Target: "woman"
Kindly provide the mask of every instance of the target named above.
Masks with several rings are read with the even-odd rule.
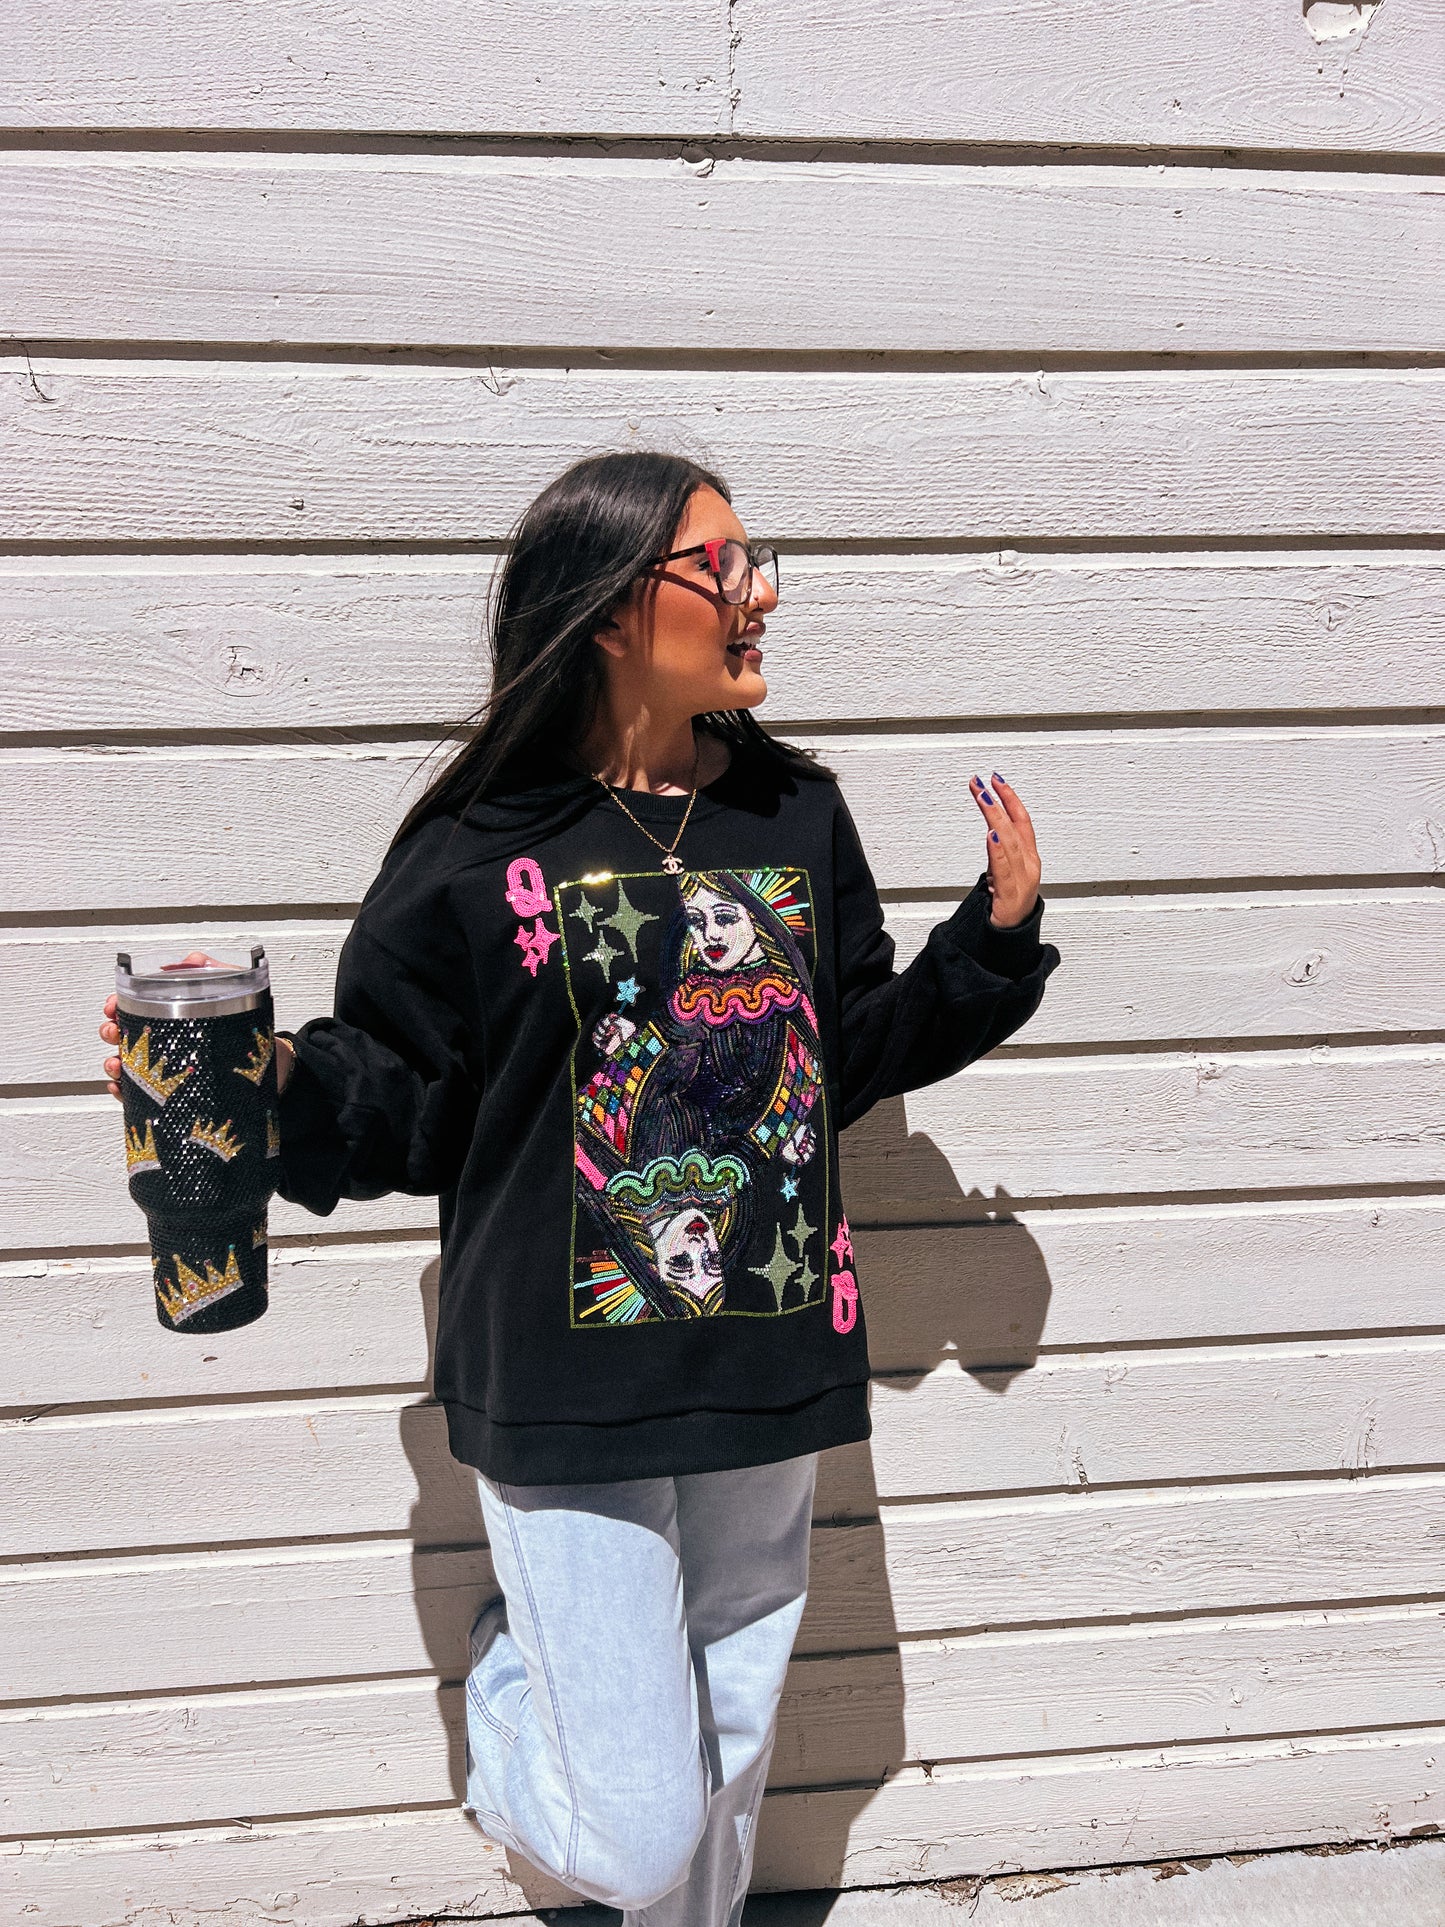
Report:
[[[637,450],[582,459],[545,489],[517,523],[490,614],[493,684],[455,756],[404,818],[340,952],[334,1013],[278,1035],[281,1195],[324,1216],[343,1198],[437,1194],[442,1248],[435,1382],[454,1456],[474,1469],[499,1590],[472,1627],[466,1805],[486,1834],[641,1927],[736,1927],[744,1901],[783,1678],[805,1597],[817,1452],[869,1436],[867,1345],[857,1263],[839,1184],[837,1133],[882,1099],[950,1076],[1016,1031],[1034,1012],[1060,953],[1041,939],[1040,864],[1028,810],[1001,776],[969,784],[985,830],[986,870],[901,973],[857,830],[832,769],[766,733],[751,714],[766,697],[760,642],[779,595],[774,551],[749,542],[721,476],[677,455]],[[113,998],[100,1035],[117,1043]]]

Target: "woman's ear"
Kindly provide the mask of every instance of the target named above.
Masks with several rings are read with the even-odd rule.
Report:
[[[593,633],[593,640],[615,657],[620,658],[626,654],[632,637],[636,629],[636,609],[637,589],[635,584]]]

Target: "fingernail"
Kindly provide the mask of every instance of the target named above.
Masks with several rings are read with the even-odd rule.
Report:
[[[995,782],[1006,785],[1007,779],[1003,778],[999,772],[996,770],[991,773]]]
[[[987,803],[992,804],[995,800],[986,788],[981,790],[982,799]]]
[[[995,830],[990,832],[993,841],[999,841],[999,833]]]

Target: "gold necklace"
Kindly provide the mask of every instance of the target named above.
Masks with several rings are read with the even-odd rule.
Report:
[[[621,800],[614,789],[594,773],[594,778],[624,811],[634,823],[658,848],[663,850],[662,868],[670,874],[676,875],[682,872],[683,865],[674,852],[697,797],[696,781],[700,759],[700,742],[695,738],[695,750],[692,788],[687,807],[671,845],[665,845],[650,832]]]

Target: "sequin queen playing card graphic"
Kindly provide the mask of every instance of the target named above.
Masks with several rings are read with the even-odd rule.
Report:
[[[600,873],[556,888],[568,986],[580,1029],[573,1057],[575,1159],[572,1324],[589,1328],[714,1315],[780,1316],[823,1297],[829,1208],[826,1104],[812,982],[816,938],[809,873],[804,869]]]

